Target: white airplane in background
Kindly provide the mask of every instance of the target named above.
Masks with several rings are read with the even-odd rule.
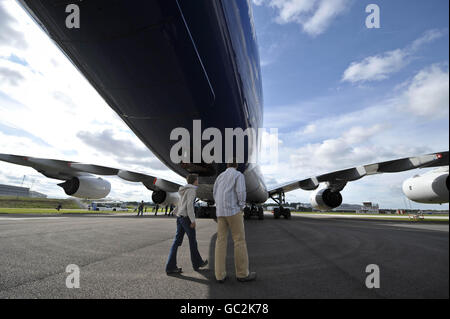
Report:
[[[200,215],[214,216],[215,211],[212,191],[215,179],[226,168],[225,159],[220,163],[175,163],[171,160],[170,151],[174,143],[169,137],[174,128],[185,128],[193,136],[193,120],[201,120],[204,127],[217,129],[225,136],[225,128],[254,129],[261,128],[263,121],[263,100],[259,56],[249,1],[198,0],[194,1],[175,1],[157,0],[137,1],[121,0],[112,2],[91,0],[77,2],[83,17],[82,28],[66,28],[67,13],[62,2],[37,0],[18,0],[21,5],[53,40],[111,107],[150,150],[170,169],[184,177],[190,173],[196,173],[200,176],[197,197],[210,205],[201,208]],[[448,184],[449,152],[445,151],[355,167],[294,181],[270,188],[266,186],[258,165],[248,161],[249,153],[238,169],[245,175],[248,207],[243,210],[246,218],[254,215],[264,218],[261,204],[271,198],[280,206],[275,211],[275,218],[290,218],[290,210],[282,206],[285,202],[285,193],[298,189],[312,191],[311,202],[314,208],[328,211],[342,204],[341,192],[347,183],[374,174],[400,172],[418,168],[441,167],[434,171],[405,181],[404,192],[411,200],[429,203],[444,203],[449,201]],[[142,183],[152,192],[152,202],[161,205],[177,204],[179,184],[153,176],[127,170],[74,162],[7,154],[0,154],[0,160],[33,168],[47,177],[63,181],[59,184],[69,196],[96,199],[108,196],[111,186],[109,182],[95,175],[116,175],[125,180]],[[201,141],[201,148],[207,142]]]

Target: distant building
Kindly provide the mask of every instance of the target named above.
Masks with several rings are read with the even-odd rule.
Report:
[[[347,204],[343,203],[338,207],[332,210],[335,212],[350,212],[355,213],[360,209],[363,207],[361,205],[351,204]]]
[[[379,206],[378,204],[374,204],[371,202],[363,202],[363,206],[356,211],[356,213],[361,214],[379,214]]]
[[[312,207],[311,204],[301,203],[295,205],[296,211],[304,212],[311,211],[312,211]]]
[[[0,184],[0,196],[11,196],[26,197],[47,198],[47,195],[38,192],[32,191],[31,192],[29,188]]]

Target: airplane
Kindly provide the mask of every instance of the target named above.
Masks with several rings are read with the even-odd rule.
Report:
[[[108,1],[104,0],[76,1],[81,16],[79,28],[67,28],[66,2],[54,0],[18,0],[21,5],[48,35],[141,141],[168,167],[182,177],[190,173],[199,173],[198,198],[209,205],[200,209],[199,215],[214,217],[215,211],[212,191],[215,178],[226,169],[226,160],[211,162],[189,160],[178,163],[171,160],[170,151],[175,142],[168,137],[174,129],[181,127],[193,135],[195,120],[201,120],[203,127],[217,128],[223,134],[226,128],[257,129],[263,126],[263,97],[259,55],[250,1],[198,0],[194,1],[164,0],[133,1],[127,0]],[[271,198],[280,206],[275,211],[275,218],[291,218],[291,211],[285,207],[285,193],[298,189],[312,191],[311,202],[314,208],[328,211],[342,204],[341,192],[347,183],[374,174],[399,172],[417,168],[448,167],[435,173],[416,177],[408,184],[406,196],[426,202],[448,202],[448,174],[449,156],[447,151],[409,157],[350,168],[302,179],[269,188],[265,183],[258,164],[249,161],[250,150],[258,152],[260,147],[247,141],[246,153],[238,168],[245,176],[248,206],[244,210],[245,219],[255,216],[264,220],[262,204]],[[177,204],[180,184],[154,176],[128,170],[75,162],[0,153],[0,160],[33,168],[47,177],[63,181],[59,184],[69,196],[95,199],[107,196],[111,188],[110,182],[98,176],[116,175],[127,181],[140,182],[152,192],[152,202],[161,205]],[[192,147],[203,148],[207,141],[190,141]]]
[[[441,204],[449,202],[449,177],[448,179],[449,169],[448,165],[430,171],[422,175],[416,175],[404,181],[402,187],[403,193],[410,199],[419,203],[428,203]]]

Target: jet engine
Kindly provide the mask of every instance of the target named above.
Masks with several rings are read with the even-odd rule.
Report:
[[[333,191],[328,188],[324,188],[315,191],[311,194],[310,201],[313,208],[316,209],[325,211],[333,209],[341,205],[342,203],[342,196],[339,191]]]
[[[159,191],[154,191],[152,194],[152,201],[156,204],[163,206],[173,205],[177,205],[178,204],[179,196],[178,192],[168,192],[161,190],[157,190]]]
[[[100,199],[106,197],[110,192],[111,188],[111,184],[107,181],[99,177],[91,176],[80,176],[78,177],[74,177],[62,183],[58,184],[58,186],[62,187],[67,195],[80,198],[89,199]]]
[[[405,195],[412,201],[420,203],[429,203],[440,204],[449,202],[449,173],[447,172],[432,171],[423,175],[417,175],[404,181],[402,188]]]

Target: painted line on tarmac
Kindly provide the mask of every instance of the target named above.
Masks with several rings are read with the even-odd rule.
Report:
[[[361,218],[372,219],[370,218],[377,219],[390,219],[409,220],[408,216],[383,215],[350,215],[328,214],[296,214],[293,216],[297,216],[313,218]],[[442,220],[440,219],[448,220],[450,216],[426,216],[425,214],[425,219],[432,220]]]

